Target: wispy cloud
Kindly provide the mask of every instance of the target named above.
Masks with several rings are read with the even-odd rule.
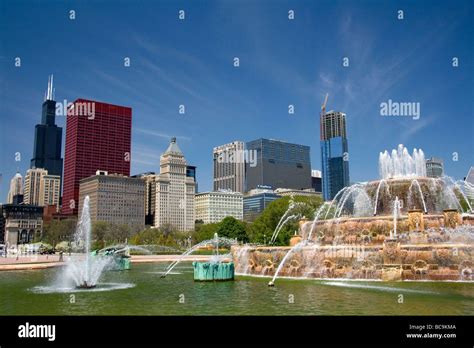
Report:
[[[157,164],[156,162],[148,161],[142,159],[138,159],[134,157],[132,157],[132,159],[133,163],[146,165],[153,166],[157,166]]]
[[[135,144],[132,148],[132,155],[131,159],[133,167],[136,169],[137,165],[142,169],[146,171],[147,170],[152,170],[156,169],[159,165],[160,155],[165,149],[152,148],[148,146],[141,144]]]
[[[328,73],[320,72],[319,76],[320,82],[322,85],[323,89],[330,89],[334,87],[335,82],[334,80]]]
[[[421,116],[419,120],[402,120],[405,121],[410,121],[408,122],[400,122],[404,130],[400,135],[400,139],[402,143],[409,142],[412,138],[414,136],[418,133],[423,130],[427,127],[432,124],[436,117],[435,115],[430,115],[429,117],[425,116]]]
[[[140,133],[169,140],[174,136],[175,137],[181,140],[190,141],[191,137],[186,136],[182,135],[171,135],[166,133],[154,131],[152,130],[140,128],[134,128],[133,130]]]

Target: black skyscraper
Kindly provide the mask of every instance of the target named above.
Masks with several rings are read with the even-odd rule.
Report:
[[[298,189],[306,189],[311,188],[311,176],[310,147],[305,145],[293,144],[277,140],[261,138],[253,141],[247,142],[246,147],[248,154],[249,161],[246,161],[246,190],[248,191],[259,186],[270,186],[274,189],[279,188]]]
[[[50,175],[58,175],[62,177],[63,160],[61,157],[62,135],[62,128],[57,126],[55,123],[56,102],[54,101],[53,90],[53,76],[51,76],[48,81],[48,87],[44,102],[42,106],[42,117],[41,124],[37,124],[35,127],[35,134],[33,156],[31,163],[31,167],[42,168],[46,169]]]

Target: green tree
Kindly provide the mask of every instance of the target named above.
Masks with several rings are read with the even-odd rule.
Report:
[[[258,243],[268,243],[271,238],[276,227],[282,216],[287,210],[289,206],[290,196],[285,196],[270,203],[262,213],[251,225],[249,229],[249,238],[251,242]],[[314,212],[320,207],[323,202],[322,198],[315,196],[296,196],[292,199],[296,202],[305,203],[300,205],[291,212],[291,215],[299,215],[300,218],[305,217],[308,219],[314,219]],[[299,228],[297,218],[295,220],[288,222],[281,230],[275,242],[275,245],[288,245],[290,239],[294,233]]]
[[[208,224],[196,224],[196,228],[195,232],[193,236],[195,242],[198,243],[202,241],[212,239],[217,230],[219,224],[215,223],[210,223]]]
[[[129,225],[125,224],[119,224],[121,225],[116,225],[115,232],[115,236],[114,241],[117,243],[125,243],[131,237],[132,231],[131,227]]]
[[[166,223],[168,224],[163,224],[162,228],[161,226],[160,229],[160,230],[165,237],[167,237],[174,234],[175,230],[172,224],[170,224]]]
[[[97,221],[92,224],[92,237],[94,241],[93,248],[94,249],[100,249],[104,248],[110,235],[110,223],[103,221]]]
[[[248,242],[248,237],[245,224],[231,216],[227,216],[218,225],[216,232],[219,236],[231,238],[236,239],[243,242]]]
[[[157,244],[159,238],[160,232],[158,229],[152,228],[146,228],[146,229],[134,235],[130,238],[130,244],[137,245],[146,245]]]
[[[66,219],[64,220],[52,220],[49,224],[45,226],[42,238],[42,240],[48,243],[54,247],[57,244],[62,241],[70,241],[74,234],[76,227],[77,220],[71,219]]]

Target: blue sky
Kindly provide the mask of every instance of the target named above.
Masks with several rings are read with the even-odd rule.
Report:
[[[40,122],[41,108],[48,74],[54,73],[57,101],[85,98],[133,107],[132,156],[132,173],[159,171],[159,156],[166,149],[170,136],[176,136],[188,162],[198,167],[199,190],[210,190],[212,181],[212,147],[236,140],[250,141],[262,136],[311,146],[312,167],[320,170],[319,129],[319,109],[325,94],[329,93],[328,108],[347,113],[351,182],[378,178],[378,153],[403,143],[409,148],[422,148],[427,156],[438,156],[444,158],[446,174],[462,180],[474,162],[474,130],[473,1],[467,1],[163,1],[3,1],[0,11],[0,170],[2,177],[0,201],[6,200],[9,182],[18,167],[23,176],[29,166],[33,148],[34,125]],[[380,116],[380,103],[389,100],[404,102],[420,102],[421,118]],[[177,19],[180,8],[186,11],[185,21]],[[14,57],[21,57],[21,68],[14,67]],[[452,68],[452,57],[459,57],[459,67]],[[288,104],[295,104],[295,115],[288,114]],[[185,104],[186,112],[183,116],[177,111],[180,104]],[[76,10],[76,20],[69,20],[69,10]],[[131,67],[124,67],[124,57],[131,57]],[[349,67],[342,67],[342,57],[349,57]],[[21,162],[14,162],[14,152],[21,152]],[[234,56],[240,58],[240,68],[233,67]],[[295,20],[288,20],[289,9],[295,10]],[[404,20],[397,20],[398,9],[404,10]],[[57,123],[64,127],[65,117],[59,117]],[[452,161],[454,151],[458,154],[458,161]]]

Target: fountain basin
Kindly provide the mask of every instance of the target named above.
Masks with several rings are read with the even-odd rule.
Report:
[[[79,285],[75,288],[82,289],[91,289],[96,287],[96,284],[90,284],[84,283]]]
[[[396,240],[389,239],[382,244],[368,245],[345,244],[335,245],[319,245],[315,244],[304,246],[290,256],[278,275],[285,277],[373,280],[393,281],[398,280],[474,280],[472,273],[474,266],[474,245],[465,243],[403,244]],[[290,251],[291,247],[263,247],[233,246],[232,253],[237,274],[264,276],[273,276],[284,256]],[[266,267],[269,263],[274,264],[272,268]]]
[[[211,262],[193,262],[194,276],[194,281],[227,281],[234,280],[234,262],[219,262],[215,263]]]
[[[310,239],[321,244],[333,244],[335,238],[339,238],[340,242],[348,244],[355,243],[364,243],[368,241],[372,244],[381,244],[387,238],[389,238],[390,230],[394,229],[393,216],[389,215],[382,216],[358,217],[343,217],[336,219],[321,220],[316,222]],[[404,232],[417,232],[440,231],[444,228],[453,228],[463,225],[469,228],[474,228],[474,214],[461,214],[455,211],[445,210],[443,214],[439,214],[429,213],[416,216],[417,212],[410,212],[399,217],[397,223],[399,231]],[[312,222],[304,222],[301,227],[300,232],[302,239],[306,239],[310,236],[310,232],[312,228]]]

